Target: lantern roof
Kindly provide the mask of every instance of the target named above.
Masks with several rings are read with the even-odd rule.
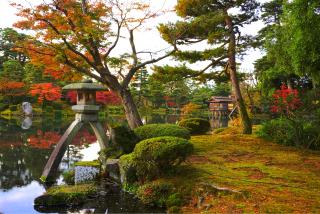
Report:
[[[97,83],[93,83],[93,81],[91,80],[84,80],[78,83],[74,83],[67,85],[62,88],[64,90],[84,90],[99,91],[103,91],[108,89],[104,86]]]

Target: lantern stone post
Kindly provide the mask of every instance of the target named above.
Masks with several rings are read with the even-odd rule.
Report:
[[[72,106],[72,110],[76,112],[75,119],[68,128],[63,135],[57,144],[48,161],[46,165],[42,174],[41,179],[43,182],[52,181],[52,178],[56,175],[59,165],[68,146],[78,131],[82,128],[84,124],[89,123],[95,134],[97,138],[101,150],[106,148],[108,140],[108,138],[104,129],[100,122],[98,120],[98,114],[100,107],[96,103],[96,91],[101,91],[107,89],[105,87],[93,82],[90,80],[85,80],[80,83],[76,83],[70,84],[62,88],[64,90],[75,90],[77,94],[77,105]]]

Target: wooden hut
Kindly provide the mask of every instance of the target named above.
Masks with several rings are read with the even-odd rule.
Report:
[[[232,96],[227,97],[225,96],[214,96],[208,101],[209,103],[209,108],[212,113],[213,118],[214,117],[218,117],[227,116],[232,112],[233,112],[236,106],[235,103],[235,98]]]

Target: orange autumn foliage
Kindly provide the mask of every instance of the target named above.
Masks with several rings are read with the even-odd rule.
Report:
[[[21,19],[13,25],[21,30],[32,30],[35,34],[19,44],[17,50],[28,54],[33,64],[40,64],[45,65],[45,73],[50,74],[54,77],[59,79],[72,76],[78,80],[84,74],[101,81],[100,77],[110,72],[107,65],[110,52],[117,44],[120,34],[120,27],[129,30],[135,30],[142,27],[142,24],[149,20],[164,13],[160,10],[152,11],[149,1],[141,0],[135,0],[123,2],[116,0],[105,1],[103,0],[60,0],[58,1],[43,2],[37,5],[26,7],[21,4],[11,4],[18,10],[17,14]],[[100,74],[96,75],[93,70]]]
[[[61,88],[57,86],[55,86],[51,83],[41,83],[37,84],[33,84],[30,89],[29,93],[33,96],[37,96],[38,98],[38,103],[43,103],[44,100],[49,101],[53,101],[57,100],[61,98]]]
[[[19,82],[6,80],[0,80],[0,93],[7,96],[20,96],[25,95],[25,89],[24,91],[25,84],[23,82]]]

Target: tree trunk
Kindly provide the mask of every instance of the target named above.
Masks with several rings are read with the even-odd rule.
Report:
[[[251,121],[248,115],[244,101],[242,97],[236,73],[236,59],[235,57],[236,53],[235,49],[236,47],[236,43],[235,34],[233,29],[233,25],[231,17],[227,14],[226,15],[225,21],[228,28],[229,34],[228,61],[228,67],[230,74],[230,78],[234,91],[234,93],[239,110],[240,116],[242,121],[243,129],[243,133],[246,134],[251,134],[252,132],[252,126]]]
[[[142,121],[139,114],[138,110],[135,104],[132,96],[129,90],[127,89],[123,89],[122,91],[121,89],[120,95],[125,111],[126,118],[128,122],[130,128],[133,129],[143,125]]]

